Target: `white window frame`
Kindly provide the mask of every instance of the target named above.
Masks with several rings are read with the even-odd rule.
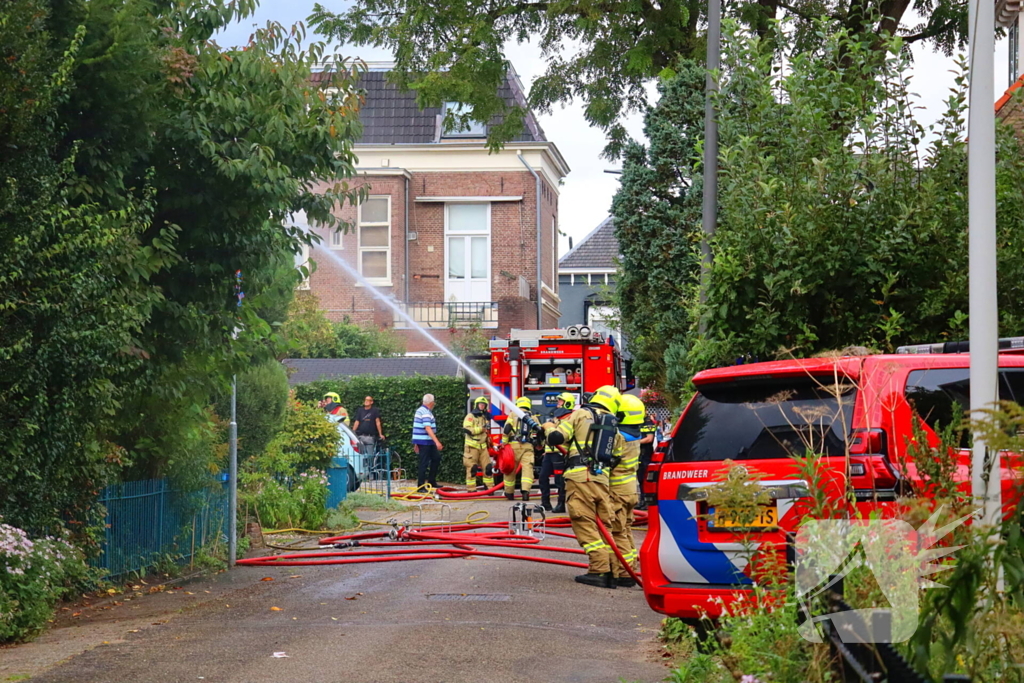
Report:
[[[486,228],[482,230],[470,231],[454,231],[450,230],[449,213],[449,206],[463,204],[468,202],[451,202],[445,203],[444,216],[444,283],[446,289],[449,270],[449,237],[455,236],[460,237],[471,237],[486,236],[488,249],[487,270],[487,279],[491,290],[490,297],[493,298],[493,243],[492,207],[491,203],[487,201]],[[467,261],[467,279],[471,273],[471,261]],[[472,258],[467,251],[467,259]]]
[[[362,218],[363,201],[358,205],[357,218],[357,254],[358,270],[370,284],[391,286],[392,270],[391,258],[392,226],[391,216],[392,212],[392,203],[390,195],[369,195],[365,200],[382,199],[387,199],[387,222],[364,222]],[[385,251],[387,269],[385,278],[376,278],[365,276],[363,272],[363,264],[362,257],[365,252],[378,252]],[[362,230],[364,226],[369,227],[379,227],[386,226],[388,230],[387,246],[375,246],[363,247],[362,242]]]
[[[441,138],[476,138],[487,137],[487,124],[474,120],[470,120],[468,124],[469,130],[453,130],[447,133],[443,127],[444,123],[450,109],[454,115],[462,115],[468,113],[466,105],[460,102],[448,101],[443,103],[442,112],[442,125]]]
[[[326,243],[327,247],[332,250],[344,250],[344,232],[339,229],[333,227],[328,229],[328,233]],[[337,238],[338,242],[337,244],[333,243],[335,238]]]
[[[297,265],[297,269],[302,267],[311,268],[310,260],[311,254],[310,244],[302,243],[301,248],[300,261]],[[295,289],[306,291],[311,290],[311,274],[310,274],[300,280]]]

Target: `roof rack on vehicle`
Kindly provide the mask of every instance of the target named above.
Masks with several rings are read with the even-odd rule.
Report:
[[[965,340],[961,341],[943,342],[938,343],[901,346],[896,349],[896,354],[952,354],[969,352],[970,342]],[[999,351],[1024,350],[1024,337],[999,338]]]

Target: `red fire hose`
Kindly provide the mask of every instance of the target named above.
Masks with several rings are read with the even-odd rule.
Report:
[[[459,524],[398,530],[399,540],[383,540],[392,538],[392,531],[359,532],[320,539],[319,546],[351,544],[346,548],[331,552],[307,552],[276,555],[239,560],[236,564],[254,566],[297,566],[354,564],[452,558],[474,556],[529,561],[587,569],[588,563],[554,558],[483,550],[476,547],[515,548],[558,553],[585,554],[581,548],[568,548],[540,544],[540,539],[526,535],[509,534],[509,523]],[[598,520],[599,529],[621,563],[639,584],[641,578],[624,559],[605,525]],[[563,528],[572,526],[568,518],[560,517],[547,520],[546,527]],[[575,538],[574,534],[547,529],[545,534],[565,538]],[[636,510],[636,523],[646,523],[646,513]]]

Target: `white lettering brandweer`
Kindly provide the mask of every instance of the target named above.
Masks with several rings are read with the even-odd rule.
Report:
[[[674,471],[666,472],[663,478],[667,480],[676,479],[689,479],[706,478],[708,475],[708,470],[694,470],[690,471]]]

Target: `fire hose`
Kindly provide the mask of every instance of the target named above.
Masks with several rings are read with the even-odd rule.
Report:
[[[588,563],[556,558],[483,550],[479,548],[515,548],[575,555],[586,554],[582,549],[544,545],[534,536],[509,533],[509,523],[437,525],[413,529],[402,526],[389,530],[358,532],[319,539],[319,546],[334,546],[336,551],[290,553],[239,560],[236,564],[254,566],[296,566],[357,564],[434,559],[445,559],[470,556],[529,561],[587,569]],[[606,526],[598,519],[598,528],[622,565],[639,584],[640,576],[625,560]],[[575,538],[574,534],[553,530],[572,526],[569,519],[563,517],[547,520],[545,534],[563,538]],[[637,523],[646,523],[646,513],[637,512]],[[496,531],[482,532],[485,528]]]

